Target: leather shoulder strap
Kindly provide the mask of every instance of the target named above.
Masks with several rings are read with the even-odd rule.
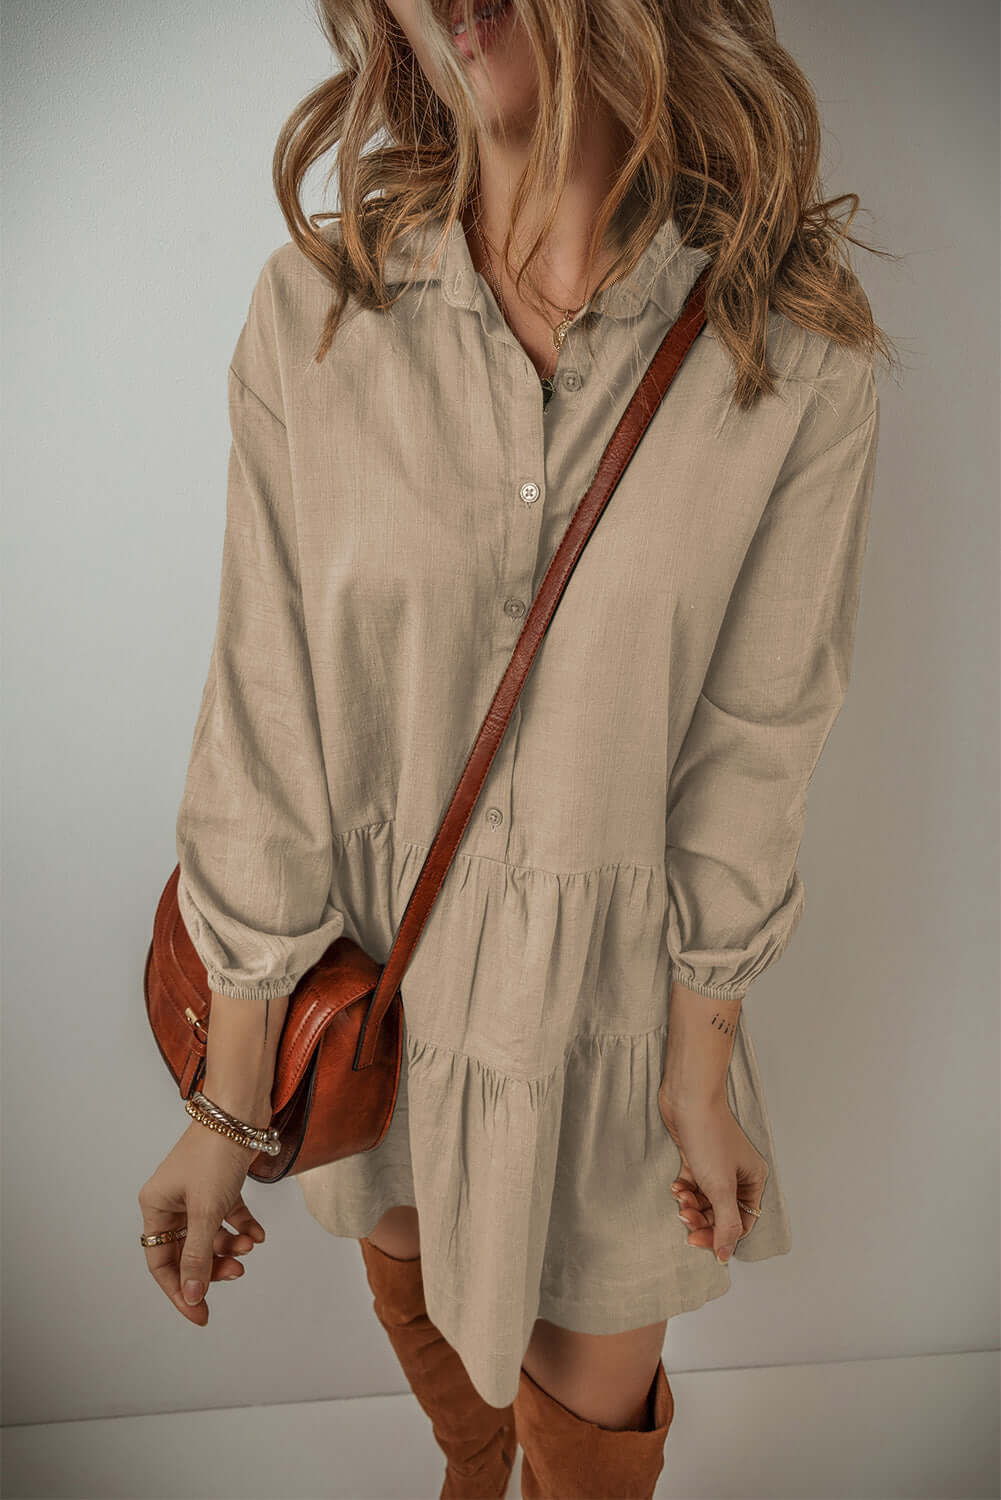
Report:
[[[454,857],[520,693],[565,588],[589,538],[688,351],[705,324],[704,289],[710,268],[707,264],[695,280],[679,316],[664,337],[606,447],[592,483],[578,505],[549,566],[524,623],[510,661],[499,684],[411,894],[390,953],[381,973],[360,1035],[353,1066],[357,1069],[369,1066],[374,1058],[379,1025],[399,988],[405,970]]]

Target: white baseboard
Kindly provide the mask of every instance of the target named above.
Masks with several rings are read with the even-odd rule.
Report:
[[[996,1500],[999,1495],[999,1356],[992,1351],[838,1363],[679,1373],[668,1370],[677,1405],[656,1500],[831,1500]],[[3,1432],[3,1495],[6,1500],[341,1500],[433,1500],[439,1492],[444,1463],[424,1414],[410,1394],[330,1401],[8,1427]],[[509,1487],[508,1500],[519,1496],[520,1457]]]

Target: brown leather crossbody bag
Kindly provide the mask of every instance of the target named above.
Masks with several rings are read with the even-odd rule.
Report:
[[[281,1149],[277,1155],[256,1154],[248,1171],[256,1181],[269,1182],[374,1148],[383,1139],[392,1118],[398,1093],[403,1043],[401,979],[448,871],[532,664],[579,557],[690,347],[705,325],[704,298],[708,264],[695,280],[678,317],[665,336],[626,409],[550,563],[415,884],[385,965],[381,965],[343,934],[300,979],[291,994],[276,1057],[271,1124],[279,1133]],[[169,877],[158,904],[143,977],[147,1015],[163,1060],[186,1100],[199,1088],[204,1075],[211,999],[206,970],[192,944],[178,907],[179,864]]]

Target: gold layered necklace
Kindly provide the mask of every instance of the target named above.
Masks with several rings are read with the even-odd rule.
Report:
[[[551,325],[557,362],[560,350],[574,319],[587,305],[586,301],[575,309],[563,309],[563,314],[557,325]],[[543,401],[543,411],[546,411],[555,393],[555,386],[552,372],[539,375]],[[510,326],[506,305],[497,282],[489,270],[485,269],[483,273],[493,292],[503,316]],[[550,300],[543,297],[544,302]]]
[[[587,305],[587,300],[575,309],[564,309],[560,321],[555,325],[550,325],[552,329],[554,349],[558,352],[561,348],[567,333],[574,319]],[[506,305],[495,278],[490,271],[484,270],[484,274],[497,300],[503,314],[507,319],[507,312]],[[549,306],[558,306],[547,298],[543,297],[544,301],[549,302]]]
[[[543,411],[547,409],[555,393],[554,374],[560,351],[573,321],[587,305],[587,300],[575,308],[561,308],[562,315],[556,325],[550,324],[556,358],[549,373],[539,374],[543,403]],[[498,282],[491,269],[491,260],[495,250],[478,229],[474,229],[484,261],[482,273],[493,293],[501,313],[508,325],[512,327],[506,303]],[[548,302],[551,307],[559,306],[543,296],[543,301]]]

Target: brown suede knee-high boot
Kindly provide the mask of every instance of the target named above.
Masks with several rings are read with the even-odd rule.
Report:
[[[603,1427],[580,1417],[539,1386],[522,1367],[518,1393],[514,1402],[517,1436],[523,1450],[521,1484],[522,1500],[651,1500],[664,1461],[663,1450],[674,1412],[674,1399],[661,1359],[636,1428],[617,1430]]]
[[[428,1317],[424,1296],[420,1257],[400,1259],[390,1256],[363,1236],[360,1243],[377,1316],[385,1328],[416,1399],[431,1420],[434,1437],[446,1458],[446,1472],[439,1500],[499,1500],[506,1492],[517,1449],[512,1406],[497,1408],[485,1402],[472,1384],[460,1357]]]

